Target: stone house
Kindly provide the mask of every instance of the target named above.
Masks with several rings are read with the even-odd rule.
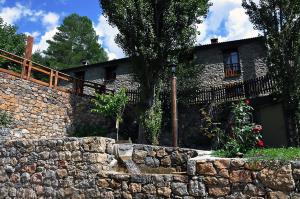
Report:
[[[216,39],[212,39],[210,44],[197,46],[194,50],[194,59],[197,59],[196,63],[205,67],[199,77],[198,86],[206,88],[215,86],[226,85],[236,82],[243,81],[265,75],[267,72],[267,68],[265,63],[266,51],[264,44],[263,37],[252,38],[225,42],[220,42]],[[105,83],[109,89],[117,89],[121,87],[125,87],[133,90],[138,88],[138,83],[134,82],[131,70],[129,57],[106,62],[88,65],[84,65],[63,70],[61,71],[75,77],[99,83]]]
[[[265,46],[263,37],[255,37],[246,39],[223,42],[220,42],[216,39],[212,39],[210,44],[198,46],[194,48],[194,58],[199,67],[203,67],[202,71],[199,75],[197,86],[204,89],[210,89],[211,87],[228,86],[228,93],[230,93],[230,86],[234,83],[245,81],[267,75],[267,69],[266,60],[267,50]],[[66,73],[72,76],[99,83],[105,83],[108,89],[117,89],[121,87],[125,87],[133,90],[137,89],[139,85],[133,79],[133,74],[131,70],[129,58],[125,58],[101,63],[80,66],[63,70],[62,72]],[[254,122],[262,124],[264,128],[264,139],[267,146],[287,146],[288,140],[282,105],[278,97],[263,95],[252,99],[255,111],[254,116]],[[179,109],[179,135],[190,147],[200,145],[202,138],[198,138],[196,121],[200,121],[198,111],[200,107],[194,106],[194,107]],[[169,140],[170,135],[166,134],[163,136],[168,141],[161,143],[167,145]],[[190,144],[195,141],[195,145]],[[206,142],[204,139],[202,142]]]

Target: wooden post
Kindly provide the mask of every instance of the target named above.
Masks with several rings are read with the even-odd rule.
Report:
[[[29,61],[27,74],[26,79],[29,80],[30,80],[31,76],[32,63],[33,62]]]
[[[53,69],[51,69],[50,74],[49,87],[52,88],[53,84]]]
[[[25,79],[29,79],[28,78],[30,75],[31,74],[27,72],[29,72],[27,66],[27,62],[31,60],[32,55],[32,51],[34,38],[30,36],[29,37],[28,35],[27,40],[25,51],[25,58],[22,65],[22,70],[21,77]],[[28,64],[31,65],[31,63]]]
[[[177,91],[176,87],[177,87],[176,83],[176,79],[175,75],[173,75],[172,80],[172,102],[172,125],[173,143],[173,147],[177,147],[178,145],[178,124],[177,107]]]
[[[55,71],[55,77],[54,84],[54,88],[56,88],[58,83],[58,71]]]

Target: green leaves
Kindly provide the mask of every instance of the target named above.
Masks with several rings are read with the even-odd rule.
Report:
[[[15,26],[4,23],[2,18],[0,18],[0,49],[2,49],[11,53],[21,56],[23,56],[25,50],[26,36],[23,34],[18,34],[17,31],[17,27]]]
[[[106,117],[111,117],[115,119],[117,122],[117,120],[122,121],[122,115],[124,111],[126,105],[128,101],[128,98],[126,94],[126,90],[125,89],[121,89],[121,90],[115,93],[116,94],[111,93],[107,94],[96,94],[96,99],[92,99],[92,101],[95,107],[91,110],[92,112],[100,114]]]
[[[12,123],[12,119],[11,115],[3,110],[0,110],[0,127],[7,127]]]
[[[53,36],[53,41],[47,40],[49,47],[45,52],[46,56],[49,60],[51,66],[60,69],[77,66],[81,65],[81,60],[88,60],[90,64],[106,61],[108,58],[106,53],[103,49],[98,42],[98,37],[93,27],[92,22],[88,17],[84,16],[82,17],[76,14],[71,14],[65,18],[62,25],[58,27],[58,32]]]

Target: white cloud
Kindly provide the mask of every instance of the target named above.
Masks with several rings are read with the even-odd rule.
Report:
[[[0,0],[0,4],[4,4],[6,1],[7,0]]]
[[[25,8],[19,4],[15,4],[17,5],[14,7],[6,7],[2,8],[0,12],[0,16],[4,21],[5,22],[9,24],[13,24],[22,17],[25,16],[26,16],[27,11],[23,12],[26,9],[22,9]]]
[[[53,29],[53,27],[56,27],[59,21],[60,16],[57,14],[52,12],[48,12],[48,13],[43,15],[42,22],[45,27],[48,27],[48,29]]]
[[[24,34],[31,36],[35,38],[39,37],[41,34],[40,32],[36,31],[32,32],[31,33],[29,32],[25,32]]]
[[[101,44],[105,49],[108,54],[110,60],[113,59],[119,58],[123,58],[125,56],[122,49],[119,47],[117,45],[114,40],[115,37],[119,32],[117,28],[110,25],[109,24],[106,18],[102,15],[101,15],[98,20],[98,22],[94,27],[94,28],[96,32],[98,36],[99,34],[99,39]]]
[[[55,35],[57,31],[58,31],[56,27],[53,28],[44,33],[44,35],[42,35],[39,42],[34,44],[33,49],[34,52],[38,50],[42,51],[47,49],[49,45],[46,41],[48,40],[52,40],[54,35]]]
[[[209,43],[211,38],[219,38],[220,41],[234,40],[258,36],[259,32],[253,29],[253,26],[249,20],[248,16],[245,12],[244,8],[241,6],[242,2],[241,0],[212,0],[213,5],[210,8],[208,16],[202,24],[198,25],[198,29],[201,33],[197,38],[197,43],[205,44]],[[254,2],[258,2],[260,0],[255,0]]]

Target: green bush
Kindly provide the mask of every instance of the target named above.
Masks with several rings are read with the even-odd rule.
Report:
[[[12,118],[10,114],[3,110],[0,110],[0,127],[9,127],[9,124],[10,126],[12,122]]]
[[[252,121],[252,113],[253,108],[249,104],[249,100],[241,101],[232,105],[232,119],[230,125],[230,131],[228,135],[227,134],[228,139],[224,147],[224,151],[227,157],[231,157],[240,156],[252,149],[259,147],[265,147],[263,142],[261,133],[262,127],[261,125],[255,125]]]

